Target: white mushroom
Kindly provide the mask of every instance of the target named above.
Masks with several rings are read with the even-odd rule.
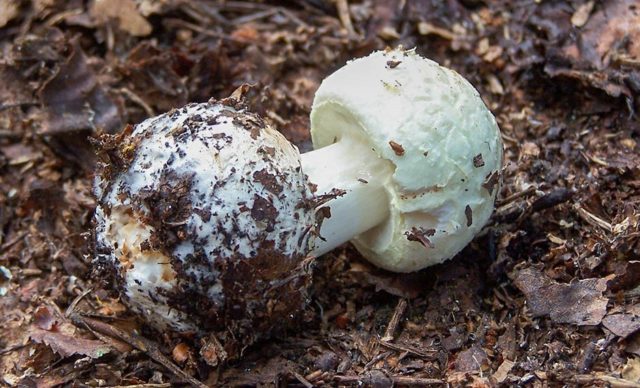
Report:
[[[390,271],[409,272],[442,262],[458,253],[486,223],[493,209],[502,158],[502,144],[497,124],[473,87],[458,74],[410,51],[392,50],[355,60],[326,79],[317,92],[311,116],[312,140],[318,149],[303,155],[259,117],[240,108],[235,100],[189,105],[128,128],[116,137],[103,137],[100,154],[105,162],[96,178],[96,264],[104,271],[110,272],[126,302],[154,326],[185,330],[207,330],[215,332],[231,354],[238,354],[243,347],[286,326],[305,305],[309,274],[306,257],[320,255],[349,240],[373,263]]]
[[[302,155],[303,170],[317,187],[316,196],[344,193],[324,204],[330,209],[330,218],[324,219],[313,253],[320,255],[349,240],[371,263],[388,270],[402,272],[415,271],[451,258],[470,242],[488,220],[493,209],[502,161],[502,144],[499,129],[494,118],[470,83],[457,73],[419,56],[414,51],[391,50],[376,52],[367,57],[350,62],[324,80],[316,94],[311,115],[311,135],[316,150]]]
[[[98,202],[95,216],[97,265],[110,273],[126,302],[155,327],[188,330],[208,329],[219,333],[226,346],[235,341],[239,348],[279,327],[284,327],[304,307],[309,274],[302,264],[308,252],[315,219],[311,193],[301,169],[298,151],[279,133],[272,129],[257,116],[232,106],[211,102],[191,105],[145,121],[114,138],[103,139],[101,154],[106,162],[96,179],[95,192]]]

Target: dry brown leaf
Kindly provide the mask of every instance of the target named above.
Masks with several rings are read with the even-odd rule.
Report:
[[[71,46],[71,54],[50,79],[45,82],[39,93],[42,105],[46,108],[48,119],[44,124],[43,132],[47,134],[55,134],[85,130],[100,129],[111,131],[121,128],[122,118],[118,106],[98,81],[96,75],[88,65],[86,57],[76,40]]]
[[[625,351],[628,353],[634,354],[638,356],[640,356],[640,333],[636,333],[638,334],[633,335],[628,339],[625,347]]]
[[[427,289],[426,285],[429,284],[429,273],[422,271],[405,274],[399,274],[386,271],[377,268],[364,262],[358,262],[352,261],[349,272],[362,281],[375,286],[376,291],[383,290],[390,294],[409,299],[417,297]]]
[[[99,358],[113,350],[102,341],[86,339],[68,335],[62,333],[44,330],[38,328],[34,328],[30,335],[30,339],[38,343],[42,343],[48,346],[55,352],[59,354],[63,357],[68,357],[74,355],[84,355],[93,358]]]
[[[99,23],[106,23],[111,19],[115,19],[118,23],[118,27],[122,30],[134,36],[148,36],[152,31],[152,26],[141,14],[133,0],[95,0],[91,9],[91,14]]]
[[[0,28],[5,26],[19,14],[19,10],[20,0],[0,0]]]
[[[461,372],[484,371],[489,370],[489,361],[486,352],[479,345],[475,345],[471,347],[471,348],[461,352],[457,356],[455,363],[455,370]]]
[[[184,343],[180,342],[182,343],[179,343],[173,348],[172,353],[173,360],[178,364],[181,365],[185,363],[189,357],[190,353],[190,349],[188,345]]]
[[[57,321],[52,311],[49,307],[45,306],[39,306],[34,314],[34,325],[43,330],[49,331],[53,329],[57,325]]]
[[[493,373],[492,378],[498,383],[503,383],[506,379],[509,373],[515,364],[515,363],[507,359],[502,362],[502,363],[498,368],[494,374]]]
[[[627,380],[634,382],[640,382],[640,358],[632,357],[628,359],[621,372],[622,377]]]
[[[606,289],[608,278],[594,278],[581,280],[570,284],[557,283],[535,268],[525,268],[517,273],[514,283],[524,294],[531,313],[536,317],[547,315],[556,323],[568,323],[578,325],[596,325],[600,323],[605,315],[608,299],[602,295]]]
[[[602,321],[602,323],[605,327],[616,335],[624,339],[628,337],[636,332],[640,329],[640,317],[633,314],[613,314],[605,317]]]
[[[593,0],[585,3],[579,6],[571,18],[571,22],[574,26],[578,27],[582,27],[586,24],[593,9],[595,4]]]

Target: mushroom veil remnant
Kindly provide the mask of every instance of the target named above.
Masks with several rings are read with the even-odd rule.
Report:
[[[411,51],[397,49],[376,52],[367,57],[354,60],[325,79],[316,93],[311,114],[311,134],[315,150],[302,155],[303,170],[317,187],[316,196],[338,191],[343,194],[325,203],[331,216],[324,220],[313,252],[318,256],[349,240],[369,261],[382,268],[398,272],[415,271],[451,258],[470,242],[488,220],[493,210],[502,162],[502,145],[500,132],[495,120],[472,85],[457,73]]]

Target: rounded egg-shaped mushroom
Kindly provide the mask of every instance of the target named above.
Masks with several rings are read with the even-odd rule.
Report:
[[[95,216],[96,265],[111,275],[125,302],[154,326],[182,331],[213,331],[231,352],[288,324],[304,307],[309,274],[305,261],[314,225],[314,214],[308,182],[301,170],[298,150],[259,117],[233,105],[212,102],[192,104],[145,121],[114,137],[103,137],[99,153],[105,162],[96,177],[95,190],[97,205]]]
[[[372,149],[376,164],[385,161],[387,169],[376,167],[377,177],[386,190],[389,205],[388,216],[383,222],[351,240],[363,256],[379,267],[398,272],[415,271],[451,258],[470,242],[488,220],[493,210],[502,162],[502,143],[499,129],[494,118],[470,83],[457,73],[420,56],[412,50],[397,49],[376,52],[366,57],[351,61],[323,81],[316,94],[311,115],[311,131],[314,148],[322,148],[348,138]]]

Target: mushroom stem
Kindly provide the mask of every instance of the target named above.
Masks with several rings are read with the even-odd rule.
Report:
[[[329,207],[330,217],[323,220],[320,231],[320,238],[317,239],[310,255],[318,256],[323,254],[382,223],[389,216],[389,197],[383,185],[393,171],[392,164],[378,157],[371,147],[355,139],[343,138],[333,144],[301,155],[302,168],[311,183],[317,186],[315,194],[318,199],[324,196],[331,199],[321,204],[317,208]],[[336,196],[337,191],[344,194]]]

